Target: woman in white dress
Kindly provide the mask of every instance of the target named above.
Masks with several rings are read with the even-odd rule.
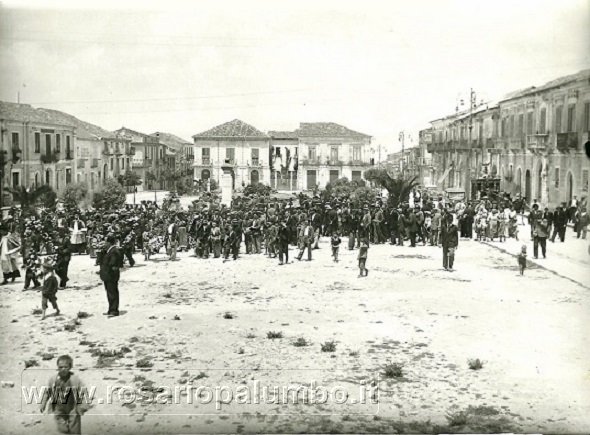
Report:
[[[3,285],[7,283],[9,279],[13,282],[16,278],[21,276],[17,261],[19,253],[21,247],[18,238],[10,232],[8,228],[3,225],[0,229],[1,238],[0,245],[0,261],[3,274],[3,280],[1,284]]]

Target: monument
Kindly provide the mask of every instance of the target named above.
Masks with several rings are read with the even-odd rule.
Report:
[[[229,208],[231,205],[233,193],[233,177],[232,175],[233,167],[226,161],[224,165],[221,166],[222,172],[220,179],[221,199],[221,204],[225,205]]]

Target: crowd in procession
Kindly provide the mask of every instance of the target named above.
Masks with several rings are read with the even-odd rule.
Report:
[[[118,316],[118,288],[119,272],[126,261],[131,268],[135,263],[134,254],[139,250],[147,261],[164,249],[170,260],[176,260],[178,251],[193,251],[197,258],[218,258],[224,261],[238,260],[242,245],[247,255],[263,254],[271,258],[278,258],[278,265],[288,265],[290,246],[296,247],[296,260],[312,261],[312,251],[318,249],[321,236],[330,237],[332,257],[337,262],[342,236],[347,237],[346,247],[350,250],[358,249],[359,277],[368,276],[367,259],[370,244],[387,244],[416,247],[417,243],[442,247],[444,270],[453,270],[455,253],[460,239],[503,242],[508,238],[517,238],[527,210],[535,259],[540,246],[542,255],[546,256],[546,241],[564,240],[568,222],[572,222],[577,236],[585,239],[589,220],[584,199],[559,206],[554,211],[542,210],[536,201],[530,206],[520,197],[512,198],[508,195],[473,202],[453,201],[415,189],[405,201],[395,204],[377,197],[375,201],[360,203],[345,197],[300,195],[281,200],[265,195],[235,198],[230,207],[221,206],[208,194],[186,209],[181,208],[176,197],[167,198],[162,207],[148,201],[113,211],[81,210],[42,211],[22,217],[16,208],[2,224],[1,258],[4,284],[21,276],[18,260],[22,254],[24,277],[24,289],[44,287],[43,310],[50,301],[56,310],[55,294],[58,288],[65,288],[69,280],[68,269],[72,254],[87,254],[96,259],[109,301],[108,315]],[[526,246],[519,256],[519,264],[526,255]],[[46,279],[57,275],[55,281]]]

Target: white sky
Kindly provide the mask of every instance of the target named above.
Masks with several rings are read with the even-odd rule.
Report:
[[[431,120],[453,112],[459,98],[466,98],[472,86],[480,99],[494,99],[519,88],[534,85],[590,67],[590,4],[589,0],[481,1],[384,1],[300,0],[294,1],[224,0],[183,2],[171,0],[134,2],[112,1],[74,2],[53,1],[5,2],[0,9],[0,100],[15,101],[20,90],[21,102],[62,110],[112,131],[123,125],[143,132],[166,131],[190,140],[192,135],[237,117],[262,130],[296,129],[299,122],[332,121],[373,136],[374,145],[383,144],[383,154],[400,148],[397,135],[403,129],[414,135]]]

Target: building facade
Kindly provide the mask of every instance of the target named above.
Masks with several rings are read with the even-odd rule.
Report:
[[[589,141],[590,119],[590,69],[579,73],[559,78],[538,87],[532,87],[512,93],[496,104],[490,104],[447,116],[431,122],[432,142],[426,146],[432,154],[432,160],[437,187],[442,190],[450,188],[464,188],[469,198],[476,198],[489,187],[515,195],[520,194],[530,204],[536,199],[541,205],[551,207],[588,196],[590,163],[584,152],[585,145]]]
[[[28,188],[45,184],[50,186],[58,192],[75,180],[75,166],[76,150],[74,145],[75,137],[75,126],[47,110],[34,108],[30,105],[4,102],[0,102],[0,149],[6,152],[7,162],[2,172],[2,187],[16,188],[23,186]]]
[[[270,186],[270,137],[252,126],[238,119],[234,119],[211,129],[194,135],[194,161],[193,168],[195,180],[203,180],[214,179],[219,183],[223,172],[222,166],[231,167],[234,189],[251,184],[263,183]]]

